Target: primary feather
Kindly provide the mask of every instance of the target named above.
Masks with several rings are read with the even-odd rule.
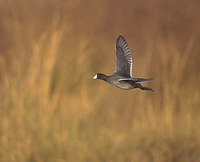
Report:
[[[116,43],[116,69],[115,73],[119,74],[125,77],[132,77],[132,57],[131,52],[126,41],[123,36],[120,35],[117,40]]]

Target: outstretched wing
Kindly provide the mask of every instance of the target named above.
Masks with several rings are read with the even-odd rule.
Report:
[[[149,79],[143,78],[122,78],[118,80],[121,81],[133,81],[137,83],[138,83],[149,81],[154,79],[152,78],[147,78]]]
[[[116,68],[115,73],[119,74],[125,77],[132,77],[132,56],[130,50],[126,41],[123,36],[120,35],[117,40],[116,43]]]

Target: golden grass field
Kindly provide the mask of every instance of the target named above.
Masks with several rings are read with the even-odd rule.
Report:
[[[7,162],[133,162],[200,162],[200,156],[200,14],[199,10],[200,1],[172,0],[167,1],[161,0],[122,1],[114,0],[108,1],[104,0],[98,1],[89,0],[85,1],[41,0],[0,0],[0,7],[0,137],[0,162]],[[155,92],[148,92],[137,89],[126,91],[117,88],[99,80],[95,81],[91,79],[98,71],[109,75],[113,73],[115,65],[115,41],[121,33],[126,39],[133,54],[133,76],[146,78],[153,77],[153,81],[144,84],[153,88]]]

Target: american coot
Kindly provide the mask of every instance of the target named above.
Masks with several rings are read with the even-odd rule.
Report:
[[[142,86],[140,83],[142,82],[146,82],[147,81],[152,80],[152,78],[147,79],[143,78],[132,78],[132,56],[130,50],[126,41],[123,36],[120,35],[117,40],[116,43],[116,69],[114,74],[110,76],[100,73],[98,73],[92,78],[95,79],[100,79],[105,81],[118,87],[119,88],[127,90],[130,89],[139,88],[143,90],[149,90],[153,91],[151,88]]]

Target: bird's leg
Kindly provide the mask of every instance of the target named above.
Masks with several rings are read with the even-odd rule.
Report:
[[[155,91],[149,87],[145,87],[141,86],[143,87],[139,89],[146,90],[148,90]]]
[[[138,84],[138,88],[140,88],[142,90],[148,90],[155,91],[149,87],[145,87],[140,84]]]

